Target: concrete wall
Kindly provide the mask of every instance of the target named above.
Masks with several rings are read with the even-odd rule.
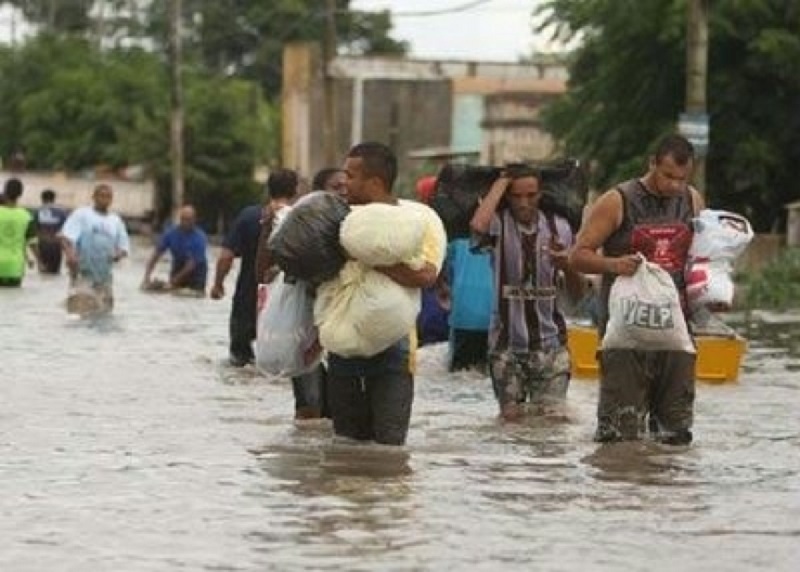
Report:
[[[554,96],[527,92],[496,93],[486,97],[485,103],[486,109],[483,124],[484,134],[481,161],[490,164],[501,164],[515,161],[548,159],[554,151],[554,141],[544,130],[539,119],[540,109]]]
[[[500,162],[520,158],[535,159],[547,156],[553,143],[540,130],[535,119],[541,99],[536,99],[534,107],[518,110],[512,123],[487,118],[485,102],[496,94],[507,94],[512,104],[519,93],[544,97],[555,96],[566,91],[567,69],[561,62],[511,63],[419,60],[396,58],[338,56],[328,66],[334,80],[336,156],[342,159],[351,145],[363,140],[379,140],[391,146],[400,159],[401,185],[407,193],[411,181],[421,174],[420,162],[409,160],[408,153],[425,149],[448,147],[478,153],[485,144],[484,120],[491,122],[491,134],[500,150],[489,153]],[[318,47],[312,44],[291,44],[284,53],[283,112],[283,164],[309,176],[325,165],[323,134],[324,98],[324,70]]]
[[[310,177],[324,162],[325,149],[323,137],[324,97],[324,81],[320,49],[316,44],[298,43],[286,45],[283,56],[282,114],[282,158],[284,167],[294,169],[302,174]]]
[[[787,245],[793,247],[800,247],[800,202],[787,205],[788,212],[787,221]]]
[[[4,181],[14,175],[23,182],[24,192],[18,204],[32,209],[41,205],[40,192],[46,189],[53,189],[57,194],[56,203],[70,210],[82,206],[89,206],[92,202],[92,194],[96,185],[101,182],[107,183],[112,187],[114,194],[112,209],[128,220],[150,220],[155,208],[156,190],[153,182],[137,182],[117,180],[70,177],[62,174],[28,172],[13,174],[6,172],[0,172],[0,180]]]
[[[416,173],[410,172],[412,163],[408,158],[408,152],[419,147],[449,144],[452,108],[452,91],[449,79],[436,76],[415,78],[410,76],[385,77],[365,75],[337,76],[334,80],[336,114],[336,165],[326,165],[323,134],[324,100],[324,79],[319,49],[312,44],[292,44],[284,51],[283,117],[283,140],[282,149],[284,166],[296,169],[304,176],[311,177],[321,167],[341,165],[348,150],[354,143],[369,140],[380,141],[390,146],[398,156],[400,167],[399,184],[407,190]]]

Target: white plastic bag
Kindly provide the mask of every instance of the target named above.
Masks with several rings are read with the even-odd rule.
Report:
[[[419,257],[421,244],[425,233],[426,221],[421,212],[398,205],[379,203],[373,203],[366,205],[354,207],[342,223],[340,230],[340,242],[350,256],[369,266],[386,266],[402,262],[413,263],[414,259]]]
[[[693,241],[689,251],[689,261],[686,271],[687,296],[690,310],[694,312],[701,307],[712,305],[716,307],[733,305],[734,285],[732,277],[734,260],[743,253],[754,236],[749,220],[737,214],[719,210],[703,209],[693,221],[694,229]]]
[[[694,231],[693,240],[689,252],[690,257],[711,260],[724,260],[732,261],[742,254],[753,238],[753,231],[749,222],[744,216],[722,210],[702,209],[693,221]]]
[[[609,299],[609,318],[600,349],[673,350],[695,353],[695,347],[690,336],[685,318],[683,314],[677,289],[670,275],[656,264],[643,260],[635,273],[631,276],[618,276],[612,286]]]
[[[283,377],[293,377],[310,371],[317,366],[321,358],[321,349],[318,343],[318,335],[313,319],[313,300],[308,283],[301,281],[290,283],[284,281],[284,273],[280,273],[261,295],[266,294],[266,299],[258,316],[255,350],[256,366],[262,373]]]
[[[402,287],[383,274],[370,269],[358,261],[348,261],[336,278],[319,286],[314,308],[315,322],[319,329],[320,343],[325,349],[346,357],[368,357],[379,353],[409,334],[414,328],[421,303],[420,289]]]

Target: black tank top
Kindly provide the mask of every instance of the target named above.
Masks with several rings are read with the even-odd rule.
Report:
[[[603,246],[604,255],[615,257],[640,252],[650,261],[656,263],[670,273],[681,297],[682,304],[685,310],[685,285],[684,272],[693,235],[692,219],[694,215],[692,192],[689,187],[682,195],[674,197],[661,197],[650,192],[638,178],[619,184],[612,192],[619,192],[622,198],[623,214],[621,225],[607,240]],[[600,295],[599,322],[600,336],[604,334],[608,316],[608,303],[611,286],[616,276],[612,274],[603,274]]]

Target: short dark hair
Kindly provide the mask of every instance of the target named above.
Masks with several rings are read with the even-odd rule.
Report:
[[[397,159],[393,151],[387,146],[382,143],[376,142],[363,142],[352,147],[348,153],[347,157],[352,158],[361,158],[363,163],[363,169],[366,176],[380,178],[386,186],[387,190],[391,192],[398,173],[398,164]]]
[[[288,198],[293,198],[297,193],[297,189],[299,182],[298,176],[295,171],[288,169],[278,169],[271,172],[266,182],[268,195],[270,199]]]
[[[670,134],[661,139],[656,148],[654,156],[657,164],[667,156],[671,156],[677,164],[682,166],[694,159],[694,148],[690,141],[681,135],[677,134]]]
[[[322,190],[326,189],[327,182],[333,175],[343,171],[339,168],[330,167],[319,170],[312,179],[312,190]]]
[[[50,189],[46,189],[41,192],[41,201],[46,203],[55,202],[56,193]]]
[[[506,176],[513,181],[518,179],[531,177],[540,180],[540,173],[534,166],[523,163],[509,163],[503,171]]]
[[[19,179],[15,178],[11,178],[6,181],[3,194],[7,200],[16,201],[23,193],[23,184]]]

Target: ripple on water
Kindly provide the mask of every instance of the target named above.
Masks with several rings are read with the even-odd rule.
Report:
[[[603,447],[592,442],[597,383],[574,380],[563,414],[507,426],[499,422],[489,379],[478,372],[447,373],[445,345],[422,349],[409,445],[400,451],[333,440],[330,423],[293,424],[291,384],[261,378],[252,370],[226,367],[228,301],[149,296],[137,290],[150,243],[118,269],[115,312],[97,321],[72,320],[64,312],[65,280],[28,276],[22,290],[0,291],[0,349],[4,374],[0,416],[0,569],[15,572],[88,569],[137,571],[200,570],[527,570],[794,570],[800,558],[796,515],[800,513],[800,418],[797,414],[797,337],[789,325],[758,326],[738,385],[698,387],[695,442],[690,448],[667,448],[648,442]]]

